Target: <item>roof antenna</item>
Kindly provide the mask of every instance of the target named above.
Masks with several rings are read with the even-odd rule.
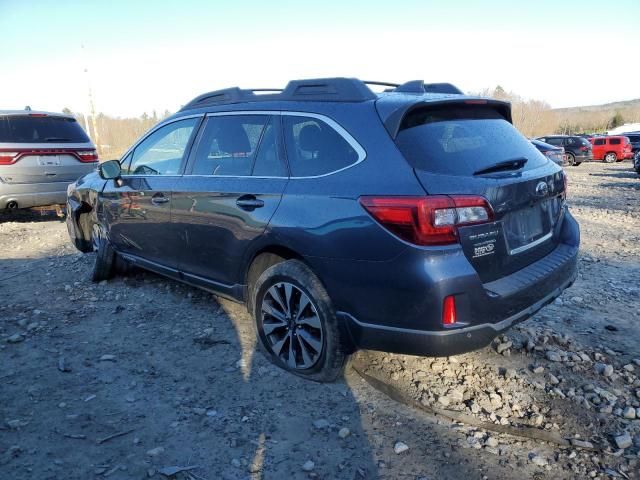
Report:
[[[24,107],[25,112],[26,111],[30,111],[32,110],[30,106],[28,105]]]

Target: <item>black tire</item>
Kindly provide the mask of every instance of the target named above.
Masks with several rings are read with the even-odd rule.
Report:
[[[99,226],[95,225],[92,232],[92,241],[96,255],[91,278],[93,282],[98,282],[112,278],[114,274],[115,270],[116,255],[108,240]]]
[[[576,164],[576,162],[575,155],[569,152],[566,152],[567,159],[567,163],[571,166],[575,166]]]
[[[606,163],[615,163],[617,160],[617,155],[614,153],[616,152],[607,152],[604,157],[603,161]]]
[[[576,166],[576,167],[580,165],[581,165],[582,162],[577,162],[572,166]]]
[[[342,374],[349,349],[348,337],[343,327],[339,324],[331,301],[322,283],[305,264],[297,260],[288,260],[269,267],[260,275],[254,286],[250,286],[249,291],[255,295],[250,303],[253,307],[252,313],[259,347],[273,363],[288,371],[307,379],[319,382],[331,382]],[[274,306],[284,306],[274,302],[273,292],[284,288],[289,285],[290,299],[287,309],[287,320],[262,312],[266,309],[273,311]],[[298,324],[298,320],[305,321],[302,316],[304,310],[316,323],[319,319],[320,331],[319,342],[317,331],[310,326]],[[294,308],[296,292],[298,292],[298,298],[306,296],[309,302],[296,313]],[[323,346],[319,352],[311,348],[312,344],[302,340],[310,337],[309,328],[315,333],[313,340]],[[310,356],[315,359],[307,365],[303,364]],[[274,350],[280,345],[279,356]],[[294,350],[293,360],[288,354]],[[265,333],[265,324],[271,332]],[[306,351],[306,358],[302,351]]]

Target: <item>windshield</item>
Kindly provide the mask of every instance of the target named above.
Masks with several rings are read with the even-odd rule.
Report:
[[[90,141],[85,132],[75,119],[66,117],[48,116],[15,115],[11,116],[5,115],[0,117],[0,142],[13,143],[88,143]]]
[[[544,165],[548,160],[509,122],[493,109],[467,105],[454,107],[448,106],[414,112],[404,119],[396,140],[396,144],[405,157],[415,169],[450,175],[469,175],[501,162],[523,158],[528,159],[523,169],[528,170]]]

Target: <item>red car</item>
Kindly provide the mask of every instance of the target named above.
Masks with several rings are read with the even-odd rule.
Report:
[[[621,161],[633,158],[632,146],[628,138],[624,136],[608,136],[604,137],[597,137],[589,138],[593,146],[592,152],[593,154],[593,160],[602,160],[607,163],[613,163],[617,161]]]

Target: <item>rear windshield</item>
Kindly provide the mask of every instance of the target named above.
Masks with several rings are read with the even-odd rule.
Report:
[[[415,169],[435,173],[453,175],[472,175],[476,172],[504,161],[524,158],[528,160],[524,167],[526,171],[543,165],[548,161],[534,146],[494,109],[475,105],[460,105],[425,109],[410,113],[403,121],[396,139],[396,144],[405,157]]]
[[[0,143],[4,142],[11,143],[88,143],[90,141],[85,132],[75,119],[65,117],[16,115],[14,116],[0,115]]]

